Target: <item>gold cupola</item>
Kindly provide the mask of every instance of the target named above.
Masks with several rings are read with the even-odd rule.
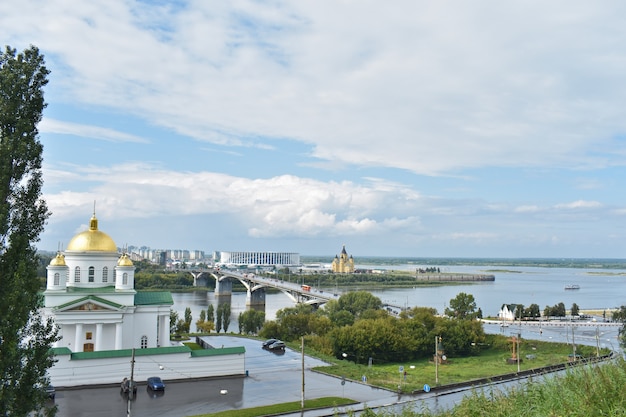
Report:
[[[117,252],[117,246],[111,237],[98,229],[98,221],[94,213],[90,221],[90,227],[89,229],[74,236],[68,244],[66,251],[71,252]]]
[[[57,255],[51,260],[49,265],[52,266],[66,266],[65,258],[63,254],[61,252],[57,252]]]
[[[117,263],[118,266],[133,266],[133,262],[132,261],[126,253],[124,253],[119,259]]]

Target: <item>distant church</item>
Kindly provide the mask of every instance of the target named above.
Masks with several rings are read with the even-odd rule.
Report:
[[[344,244],[340,255],[336,255],[331,265],[332,272],[337,273],[354,273],[355,268],[354,264],[354,260],[352,256],[348,256]]]
[[[60,340],[55,343],[54,348],[65,348],[73,352],[89,352],[111,350],[151,348],[169,346],[170,312],[173,300],[170,292],[139,292],[134,289],[134,278],[135,266],[125,253],[120,255],[113,239],[98,229],[98,221],[93,213],[89,229],[74,236],[63,253],[59,252],[47,268],[47,285],[44,294],[44,314],[53,317],[60,330]]]

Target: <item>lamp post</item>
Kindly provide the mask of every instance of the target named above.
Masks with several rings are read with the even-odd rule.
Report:
[[[438,367],[439,359],[438,346],[438,342],[441,338],[439,336],[435,336],[435,382],[437,386],[439,384]]]
[[[302,336],[301,339],[301,356],[302,380],[301,401],[301,407],[302,411],[304,409],[305,393],[305,383],[304,362],[305,364],[304,357],[304,336]]]

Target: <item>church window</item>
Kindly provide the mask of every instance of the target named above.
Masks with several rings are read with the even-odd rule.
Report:
[[[90,266],[88,272],[88,282],[93,283],[95,280],[95,268],[92,266]]]
[[[104,283],[108,282],[108,267],[104,266],[106,267],[103,267],[102,276],[102,282]]]
[[[54,285],[57,286],[60,284],[60,275],[58,272],[54,274]]]
[[[128,283],[128,275],[127,273],[123,273],[123,285],[127,285]]]
[[[141,349],[144,349],[148,347],[148,339],[145,335],[141,337]]]
[[[92,340],[93,334],[92,332],[86,332],[86,340]]]
[[[81,278],[81,274],[80,267],[77,266],[75,269],[74,282],[79,283],[80,283]]]

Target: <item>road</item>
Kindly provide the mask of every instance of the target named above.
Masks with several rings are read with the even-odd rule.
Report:
[[[302,394],[302,358],[300,353],[287,349],[284,354],[277,354],[262,349],[260,341],[227,336],[212,336],[209,342],[216,346],[244,346],[246,350],[246,368],[249,373],[248,377],[215,378],[206,380],[171,382],[165,381],[166,387],[165,392],[156,395],[148,389],[143,381],[139,381],[137,397],[131,402],[130,415],[134,417],[184,417],[226,410],[247,408],[284,402],[300,401]],[[58,409],[57,417],[106,417],[127,415],[128,401],[120,392],[119,386],[110,385],[67,390],[57,389],[56,402]],[[328,396],[344,396],[369,404],[391,404],[398,400],[398,395],[392,392],[349,381],[344,386],[339,379],[310,371],[311,367],[325,365],[322,361],[305,356],[305,398],[316,398]]]

